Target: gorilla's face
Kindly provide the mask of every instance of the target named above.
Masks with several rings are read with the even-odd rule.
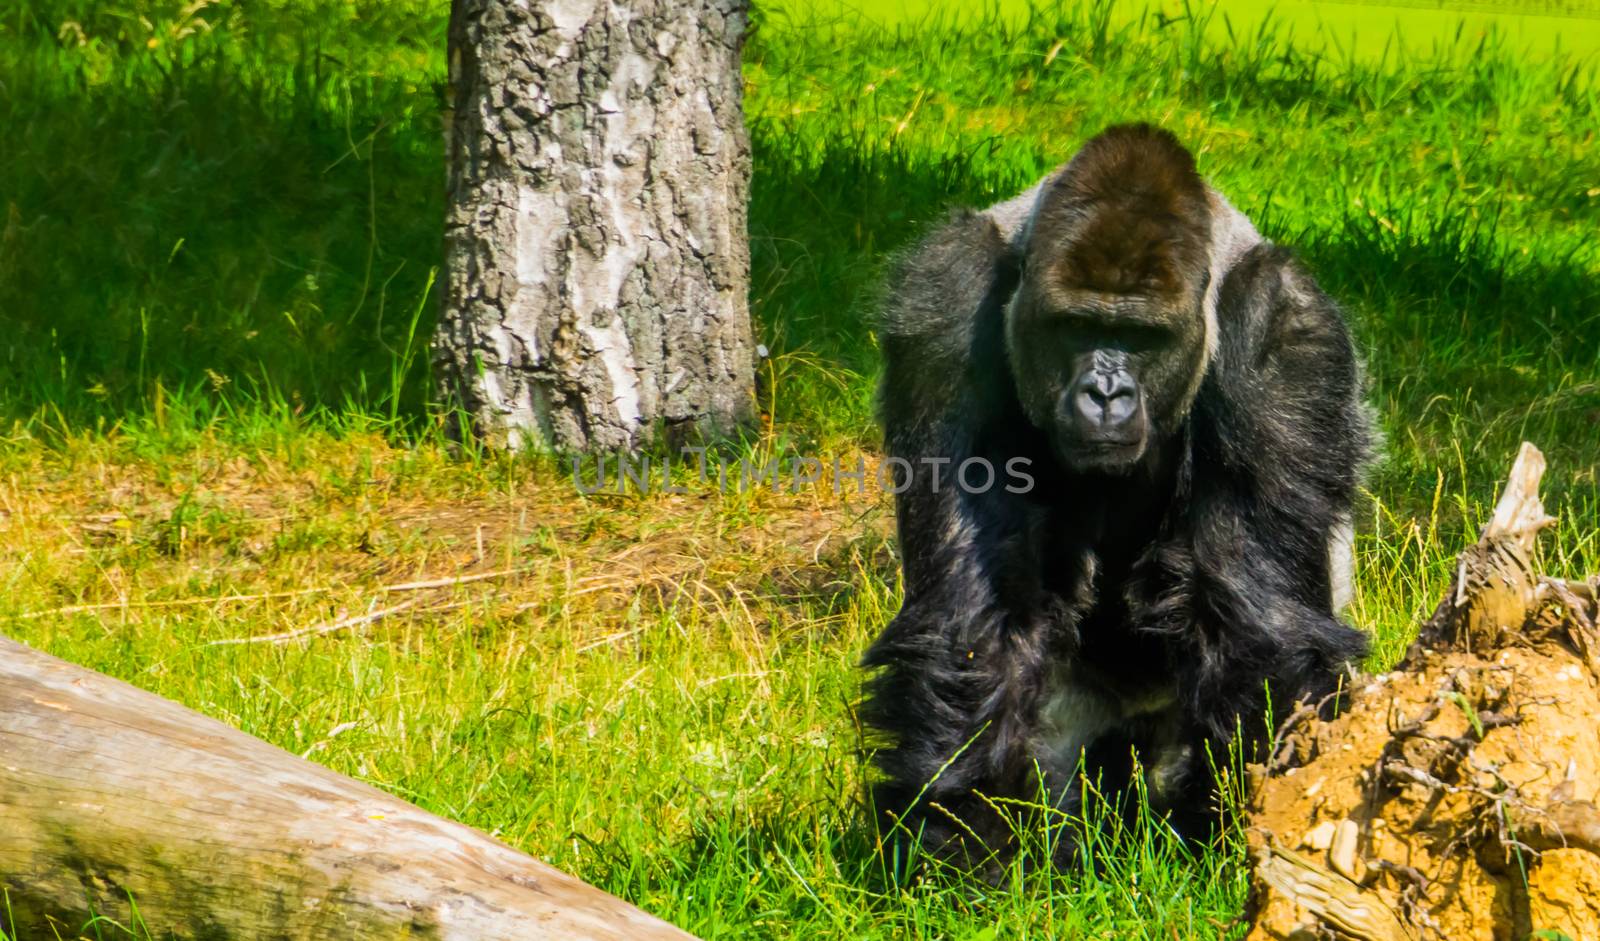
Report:
[[[1038,291],[1027,291],[1027,279],[1014,301],[1009,325],[1012,366],[1021,402],[1030,421],[1047,433],[1058,460],[1069,470],[1122,473],[1139,463],[1156,441],[1177,434],[1193,400],[1205,362],[1204,325],[1198,302],[1183,310],[1136,297],[1040,297]]]
[[[1127,473],[1158,443],[1178,433],[1197,392],[1206,364],[1207,329],[1202,307],[1206,284],[1203,267],[1191,266],[1192,276],[1176,279],[1177,283],[1136,285],[1130,290],[1107,290],[1087,286],[1049,259],[1030,258],[1007,314],[1007,343],[1019,398],[1030,421],[1047,434],[1058,461],[1069,471]]]
[[[1116,145],[1085,149],[1041,190],[1021,252],[1022,276],[1006,313],[1006,343],[1017,391],[1028,420],[1048,435],[1059,462],[1069,470],[1127,473],[1164,440],[1178,433],[1197,392],[1207,361],[1208,327],[1204,307],[1211,253],[1209,197],[1188,153],[1173,145],[1165,149],[1150,146]]]

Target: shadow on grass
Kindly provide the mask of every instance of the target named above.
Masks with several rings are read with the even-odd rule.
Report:
[[[756,919],[757,937],[787,937],[816,924],[842,936],[899,937],[909,930],[959,936],[973,920],[1027,926],[1075,936],[1110,920],[1154,926],[1153,934],[1229,923],[1244,901],[1242,841],[1232,838],[1209,846],[1184,841],[1142,809],[1125,814],[1107,807],[1048,829],[1029,817],[1015,819],[1016,854],[1003,868],[985,873],[922,858],[902,839],[882,843],[864,804],[848,793],[821,800],[718,812],[706,808],[685,835],[660,840],[656,849],[643,853],[602,842],[584,841],[600,861],[581,873],[582,877],[632,899],[671,897],[684,900],[677,911],[656,912],[708,938],[751,929],[751,913],[772,913],[778,917]],[[1059,869],[1049,861],[1061,827],[1075,835],[1083,857]]]
[[[1599,457],[1592,444],[1600,430],[1600,259],[1593,246],[1541,232],[1526,233],[1516,242],[1497,234],[1494,210],[1415,217],[1400,211],[1347,217],[1338,229],[1290,236],[1328,290],[1347,305],[1371,375],[1368,396],[1389,436],[1389,453],[1372,484],[1390,503],[1425,514],[1442,472],[1453,479],[1446,492],[1459,493],[1464,485],[1487,498],[1522,439],[1537,442],[1557,470],[1547,481],[1546,496],[1551,505],[1594,500]]]
[[[44,414],[63,426],[90,427],[156,408],[161,394],[186,391],[224,409],[266,399],[292,410],[358,410],[422,420],[428,399],[426,344],[439,300],[430,276],[440,262],[443,148],[436,61],[389,71],[352,69],[310,37],[286,51],[281,35],[244,54],[220,42],[169,62],[100,75],[51,41],[8,37],[0,50],[7,78],[0,95],[3,226],[0,230],[0,303],[9,330],[0,353],[0,415],[19,419]],[[751,203],[752,306],[761,338],[778,356],[762,368],[762,394],[781,423],[872,442],[871,380],[878,369],[870,315],[886,257],[958,205],[983,205],[1031,184],[998,138],[940,154],[851,135],[846,124],[824,136],[798,122],[759,121],[752,129],[755,169]],[[1338,229],[1283,234],[1302,249],[1332,293],[1351,304],[1393,423],[1428,418],[1427,403],[1470,387],[1502,410],[1560,395],[1543,444],[1558,447],[1596,410],[1596,260],[1555,243],[1508,246],[1494,232],[1493,213],[1430,207],[1428,217],[1350,218]],[[1506,424],[1493,449],[1527,427]]]
[[[425,346],[439,301],[429,275],[439,265],[444,201],[440,91],[429,81],[319,74],[320,52],[301,50],[299,64],[241,63],[226,50],[201,51],[168,68],[149,67],[104,83],[50,44],[37,47],[0,47],[8,76],[0,95],[0,114],[10,131],[1,141],[0,303],[10,329],[0,359],[0,413],[17,420],[44,412],[65,426],[87,427],[151,409],[156,393],[195,392],[219,402],[276,401],[298,410],[351,408],[421,417],[428,397]],[[971,176],[853,155],[843,146],[801,168],[781,137],[757,131],[753,221],[755,308],[763,333],[775,348],[814,351],[832,368],[869,372],[874,361],[860,297],[877,275],[881,246],[896,244],[971,182]]]
[[[0,305],[7,313],[9,334],[0,367],[0,409],[16,418],[51,409],[67,424],[88,423],[149,407],[156,388],[202,390],[229,398],[280,398],[298,409],[358,403],[377,409],[398,394],[410,410],[419,405],[421,389],[391,376],[392,362],[405,350],[418,309],[430,324],[429,269],[437,265],[442,214],[441,142],[432,89],[372,78],[335,81],[318,75],[311,50],[293,70],[250,69],[217,50],[104,84],[51,49],[9,49],[7,83],[0,110],[9,131],[0,142],[0,164],[9,168],[0,187],[6,213],[0,253]]]

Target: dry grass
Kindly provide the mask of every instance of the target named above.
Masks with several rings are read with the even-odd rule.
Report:
[[[38,461],[0,482],[0,569],[32,589],[10,597],[14,617],[30,621],[90,613],[126,624],[170,617],[175,608],[204,607],[216,614],[219,630],[236,621],[269,635],[390,605],[397,590],[414,596],[397,615],[416,619],[465,602],[500,616],[558,620],[580,644],[611,635],[617,612],[649,613],[689,605],[724,611],[791,607],[853,590],[846,560],[863,558],[879,579],[892,579],[894,563],[887,541],[893,515],[883,495],[828,491],[720,493],[710,484],[681,495],[582,494],[558,468],[522,463],[490,497],[439,454],[427,458],[373,439],[332,443],[297,461],[265,456],[212,460],[212,448],[198,448],[182,462]],[[419,476],[419,460],[440,476]]]

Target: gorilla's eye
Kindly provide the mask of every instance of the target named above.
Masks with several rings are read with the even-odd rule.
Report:
[[[1076,347],[1098,349],[1116,349],[1135,353],[1170,346],[1176,337],[1171,327],[1162,324],[1121,317],[1089,316],[1067,314],[1054,322]]]
[[[1156,349],[1169,345],[1174,340],[1172,332],[1168,327],[1154,324],[1129,323],[1120,326],[1115,332],[1121,341],[1120,345],[1131,351],[1140,351]]]

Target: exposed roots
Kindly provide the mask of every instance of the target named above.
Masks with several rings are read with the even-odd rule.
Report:
[[[1576,941],[1600,938],[1600,750],[1595,725],[1600,718],[1600,578],[1581,582],[1544,577],[1536,571],[1536,537],[1550,523],[1536,492],[1545,465],[1537,449],[1524,444],[1501,501],[1478,543],[1462,553],[1451,588],[1396,672],[1358,681],[1347,710],[1329,722],[1307,707],[1290,716],[1266,765],[1255,768],[1247,830],[1257,863],[1249,939],[1405,941],[1520,941],[1536,931],[1555,930]]]

